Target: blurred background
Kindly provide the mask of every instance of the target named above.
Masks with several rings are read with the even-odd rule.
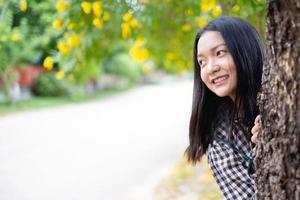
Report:
[[[183,153],[188,144],[188,127],[192,96],[193,63],[192,58],[194,37],[198,30],[210,20],[221,15],[239,16],[250,21],[265,39],[266,4],[264,0],[187,0],[183,1],[169,0],[93,0],[89,1],[71,0],[0,0],[0,200],[45,199],[101,199],[105,200],[124,199],[175,199],[222,199],[221,193],[212,176],[205,159],[195,166],[187,163]]]

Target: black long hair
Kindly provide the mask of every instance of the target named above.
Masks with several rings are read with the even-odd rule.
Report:
[[[264,55],[264,49],[263,44],[257,31],[249,22],[237,17],[225,16],[221,16],[211,21],[197,33],[194,43],[194,51],[193,55],[194,65],[194,79],[193,98],[189,129],[189,145],[185,152],[188,156],[188,160],[195,164],[196,162],[201,160],[202,156],[206,153],[208,146],[213,141],[213,130],[214,120],[216,117],[216,110],[221,103],[228,102],[230,101],[230,97],[219,97],[208,89],[201,79],[200,74],[200,67],[197,58],[197,48],[198,42],[203,33],[207,31],[216,31],[220,32],[235,63],[237,74],[237,84],[235,101],[231,101],[232,106],[230,114],[231,125],[233,124],[233,120],[240,118],[239,114],[242,109],[243,116],[243,123],[247,129],[245,132],[247,138],[250,140],[251,134],[251,127],[254,123],[255,118],[259,111],[256,102],[257,94],[261,86],[261,80]]]

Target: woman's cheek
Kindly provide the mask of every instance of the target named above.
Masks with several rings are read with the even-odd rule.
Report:
[[[206,74],[205,73],[204,69],[203,71],[202,69],[200,76],[203,83],[207,86],[208,86],[207,83],[208,83],[207,80],[208,79]]]

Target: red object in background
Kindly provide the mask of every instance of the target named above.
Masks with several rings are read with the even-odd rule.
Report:
[[[15,71],[17,79],[17,81],[21,87],[30,87],[34,82],[38,76],[44,72],[45,72],[45,70],[42,65],[32,64],[30,64],[26,66],[21,68],[16,68]]]

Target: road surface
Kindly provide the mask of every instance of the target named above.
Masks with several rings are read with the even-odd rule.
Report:
[[[190,113],[192,96],[192,81],[182,81],[157,85],[143,86],[118,95],[95,101],[36,110],[0,117],[0,200],[148,200],[154,200],[153,189],[163,178],[169,175],[170,170],[176,161],[180,159],[188,143],[188,122]]]

